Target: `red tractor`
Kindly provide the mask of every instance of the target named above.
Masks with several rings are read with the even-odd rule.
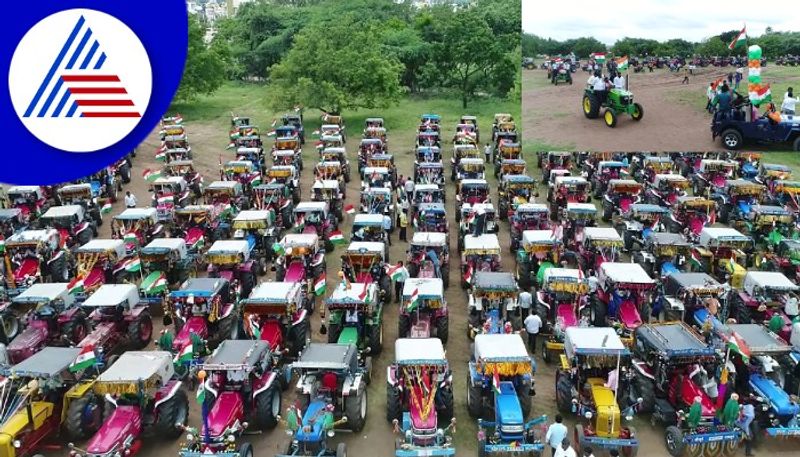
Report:
[[[88,314],[92,329],[88,335],[78,343],[78,347],[92,347],[104,357],[115,357],[124,349],[135,349],[140,350],[146,348],[151,341],[153,330],[153,325],[148,304],[141,300],[135,284],[106,284],[101,286],[83,303],[82,307]]]
[[[309,331],[310,321],[309,314],[313,308],[315,298],[306,288],[303,283],[295,282],[264,282],[254,289],[250,296],[242,300],[244,331],[249,337],[267,342],[271,351],[278,355],[283,354],[293,358],[298,356],[305,347]]]
[[[319,236],[312,234],[287,234],[279,243],[275,264],[276,274],[276,280],[280,281],[305,283],[312,279],[321,276],[326,270],[325,251],[320,246]]]

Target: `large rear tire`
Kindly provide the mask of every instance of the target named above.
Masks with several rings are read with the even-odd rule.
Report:
[[[674,457],[681,457],[683,454],[686,446],[683,440],[683,433],[679,427],[673,425],[666,428],[664,437],[665,441],[665,445],[669,454]]]
[[[436,398],[438,419],[440,420],[439,424],[444,424],[449,423],[454,416],[454,398],[452,390],[443,388],[444,389],[437,390],[438,398],[437,400]]]
[[[569,377],[563,372],[559,371],[556,375],[556,402],[558,410],[562,412],[570,412],[572,407],[572,386]]]
[[[188,414],[189,406],[186,392],[182,390],[178,390],[172,398],[159,405],[154,426],[157,435],[167,437],[173,439],[181,435],[188,421]]]
[[[366,383],[362,381],[358,387],[358,394],[354,396],[351,395],[345,398],[345,413],[348,420],[347,423],[353,432],[360,432],[363,428],[366,422],[367,408],[367,388]]]
[[[96,396],[91,391],[81,397],[71,399],[65,420],[65,427],[68,437],[73,440],[83,440],[95,434],[102,424],[103,418],[103,398]]]
[[[642,105],[638,103],[634,103],[634,110],[631,112],[631,116],[634,121],[639,121],[643,118],[644,112]]]
[[[308,319],[290,328],[289,335],[291,343],[291,347],[289,353],[291,357],[297,357],[300,351],[304,350],[306,343],[309,324]]]
[[[395,420],[401,421],[403,412],[402,407],[401,396],[400,391],[397,386],[388,385],[387,388],[387,402],[386,415],[387,421],[390,423]]]
[[[479,386],[473,385],[468,373],[467,378],[467,405],[470,416],[477,418],[482,417],[483,403],[483,389]]]
[[[133,348],[141,350],[145,348],[149,344],[152,337],[153,327],[151,316],[148,312],[143,312],[133,321],[129,323],[128,330],[128,341]]]
[[[599,114],[600,106],[599,100],[597,98],[594,94],[587,94],[589,95],[584,95],[582,103],[583,103],[583,111],[586,118],[593,119],[597,118]]]
[[[449,337],[449,318],[446,314],[437,318],[435,323],[437,336],[441,341],[442,345],[446,345]]]
[[[265,391],[258,394],[255,399],[255,405],[256,409],[254,413],[257,427],[264,431],[275,428],[278,422],[277,418],[281,410],[281,397],[278,385],[273,385]]]

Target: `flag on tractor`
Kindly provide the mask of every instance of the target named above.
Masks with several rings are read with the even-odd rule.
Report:
[[[140,258],[137,256],[127,261],[125,265],[125,270],[129,272],[137,272],[141,271],[142,264]]]
[[[203,405],[205,402],[206,395],[205,382],[200,382],[198,388],[198,390],[196,394],[196,400],[198,404]]]
[[[349,214],[353,214],[355,213],[355,209],[354,205],[348,204],[349,205],[345,205],[344,210],[345,213]]]
[[[746,344],[743,338],[736,332],[732,332],[729,336],[726,337],[726,344],[727,348],[736,353],[740,355],[745,363],[748,362],[751,354],[749,348]]]
[[[106,214],[110,213],[113,209],[113,205],[109,202],[106,202],[101,208],[101,214]]]
[[[616,60],[617,66],[618,71],[625,71],[627,70],[629,65],[629,61],[628,56],[624,56]]]
[[[418,288],[415,288],[411,295],[409,299],[409,301],[406,306],[406,312],[410,312],[414,310],[418,307],[419,303],[419,292]]]
[[[747,40],[746,31],[746,25],[736,36],[733,40],[728,46],[729,50],[733,50],[738,47],[746,44],[746,38]]]
[[[145,169],[142,174],[143,179],[148,182],[152,182],[156,180],[162,176],[162,172],[149,169]]]
[[[0,233],[0,253],[4,253],[5,251],[5,238]]]
[[[165,150],[160,150],[156,153],[155,158],[158,161],[166,161],[166,154]]]
[[[492,387],[495,393],[499,395],[501,393],[500,384],[500,378],[498,369],[495,367],[493,374],[492,383]]]
[[[696,251],[692,251],[690,260],[694,266],[698,268],[702,268],[702,264],[701,259],[699,255]]]
[[[285,251],[285,250],[281,244],[277,242],[276,242],[272,245],[272,249],[274,253],[278,256],[280,256],[284,255]]]
[[[394,265],[396,266],[392,266],[387,269],[387,273],[391,279],[391,280],[396,281],[402,278],[403,277],[402,266]]]
[[[729,260],[728,265],[731,272],[735,271],[736,262],[735,260],[735,256],[732,255]]]
[[[232,149],[236,147],[236,143],[235,142],[231,142],[226,146],[226,150],[228,149]]]
[[[320,296],[325,294],[326,290],[326,275],[324,271],[319,278],[315,281],[314,286],[314,292],[316,296]]]
[[[247,317],[247,323],[249,326],[249,332],[253,337],[254,339],[259,340],[261,336],[260,323],[258,318],[254,313],[249,313]]]
[[[75,294],[84,292],[84,283],[83,278],[78,277],[72,280],[68,285],[67,289],[69,294]]]
[[[129,232],[125,234],[123,238],[124,242],[129,243],[134,243],[138,241],[138,238],[136,234],[132,232]]]
[[[344,236],[341,231],[337,230],[336,230],[332,232],[331,233],[329,239],[335,244],[345,244],[346,242]]]
[[[172,120],[173,123],[177,125],[180,124],[182,124],[183,120],[182,116],[179,114],[177,114]]]
[[[652,229],[650,230],[656,231],[658,226],[660,222],[660,216],[656,216],[650,228]]]
[[[363,288],[361,292],[358,297],[358,299],[363,301],[367,299],[367,293],[369,285],[368,283],[364,283],[363,286]]]
[[[175,356],[174,361],[174,365],[179,365],[188,364],[193,358],[194,351],[193,348],[193,343],[189,342],[189,343],[185,345],[181,351]]]
[[[468,284],[472,284],[473,274],[473,267],[470,265],[468,265],[466,270],[463,276],[464,281]]]
[[[166,275],[162,272],[153,272],[145,278],[140,287],[144,294],[149,295],[154,295],[162,293],[166,291],[168,285]]]
[[[93,345],[84,346],[76,358],[69,366],[69,371],[75,373],[73,372],[78,372],[95,365],[97,361],[96,358]]]

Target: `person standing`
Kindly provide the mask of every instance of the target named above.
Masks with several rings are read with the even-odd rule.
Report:
[[[749,401],[741,407],[740,417],[737,421],[737,425],[744,431],[745,457],[753,457],[752,449],[753,431],[751,425],[755,417],[755,411],[753,402]]]
[[[619,90],[625,90],[625,77],[620,74],[618,74],[614,77],[613,81],[614,87]]]
[[[137,205],[137,200],[135,196],[129,191],[127,191],[125,197],[125,202],[126,208],[135,208]]]
[[[523,290],[519,295],[518,299],[522,317],[525,318],[530,314],[532,303],[532,295],[528,290]]]
[[[708,87],[706,92],[707,100],[706,110],[710,113],[714,111],[713,110],[712,103],[716,93],[713,82],[711,82]]]
[[[484,149],[485,161],[486,165],[492,162],[492,155],[493,151],[491,145],[487,142]]]
[[[407,233],[408,219],[405,211],[399,211],[399,240],[407,243]]]
[[[781,113],[789,115],[795,115],[796,111],[796,105],[799,101],[797,97],[796,99],[793,94],[793,88],[790,86],[784,96],[781,106]]]
[[[393,274],[395,283],[394,285],[395,295],[395,302],[400,303],[405,281],[410,277],[409,273],[407,269],[404,265],[402,261],[398,261],[396,266],[396,270]]]
[[[591,446],[585,446],[583,450],[582,449],[583,455],[583,457],[594,457],[593,450]]]
[[[559,413],[555,417],[555,422],[549,426],[544,439],[551,448],[552,453],[552,457],[556,457],[556,453],[562,444],[568,433],[568,429],[563,423],[563,418]]]
[[[564,437],[562,441],[560,447],[557,448],[554,454],[554,457],[577,457],[575,451],[570,444],[569,438]]]
[[[536,350],[536,339],[542,325],[542,321],[540,317],[536,313],[532,313],[527,316],[523,321],[528,337],[528,343],[532,354],[535,354]]]
[[[406,199],[410,200],[412,199],[415,185],[413,180],[411,179],[406,179],[406,181],[403,186],[405,193],[405,195]]]
[[[392,244],[391,240],[392,226],[392,220],[390,216],[384,214],[383,219],[383,228],[386,233],[386,237],[388,245],[391,246]]]

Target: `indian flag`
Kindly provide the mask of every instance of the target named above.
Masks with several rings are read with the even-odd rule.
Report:
[[[493,374],[492,383],[492,387],[494,391],[494,393],[499,395],[501,393],[500,384],[500,379],[499,372],[495,367]]]
[[[468,265],[463,277],[464,281],[468,284],[472,284],[473,274],[473,267],[470,265]]]
[[[602,64],[604,63],[606,58],[605,53],[593,53],[589,56],[594,59],[597,64]]]
[[[355,213],[355,209],[354,205],[349,204],[344,206],[344,212],[348,214],[353,214]]]
[[[172,121],[173,121],[174,124],[182,124],[183,120],[182,116],[179,113],[178,115],[174,117]]]
[[[273,131],[269,131],[267,134],[268,137],[275,137],[277,133],[276,132],[275,130],[271,130]]]
[[[326,293],[326,274],[323,272],[321,276],[315,281],[314,286],[314,292],[316,296],[320,296]]]
[[[750,357],[751,353],[749,348],[743,338],[736,332],[733,332],[727,337],[726,342],[727,348],[733,352],[740,354],[746,364]]]
[[[341,231],[336,230],[336,231],[331,232],[329,239],[335,244],[342,244],[346,243],[344,236]]]
[[[262,177],[260,172],[256,172],[251,175],[250,179],[250,183],[252,186],[256,186],[260,185],[262,181]]]
[[[255,340],[260,340],[261,336],[260,324],[258,320],[254,314],[250,313],[248,316],[248,323],[250,326],[250,330],[252,335]]]
[[[131,232],[127,233],[123,236],[123,241],[127,243],[134,243],[138,241],[138,238],[135,233]]]
[[[5,252],[5,239],[1,234],[0,237],[0,253]]]
[[[735,257],[733,256],[731,256],[728,263],[729,268],[732,273],[735,269],[736,264]]]
[[[160,171],[156,171],[148,169],[145,169],[142,174],[142,176],[145,181],[152,182],[156,180],[162,176],[162,172]]]
[[[84,290],[84,283],[83,278],[74,278],[68,285],[67,289],[69,294],[73,294],[82,293]]]
[[[81,351],[73,362],[69,366],[69,371],[74,373],[75,372],[83,371],[84,370],[95,365],[97,360],[95,354],[94,350],[94,346],[88,345],[81,349]]]
[[[199,250],[203,248],[205,243],[205,238],[201,236],[201,237],[197,238],[194,242],[189,248],[193,250]]]
[[[227,149],[232,149],[236,147],[236,143],[235,142],[231,142],[231,144],[230,142],[226,148]]]
[[[702,264],[701,259],[699,255],[696,251],[692,251],[690,260],[697,268],[701,268]]]
[[[419,303],[419,292],[418,288],[415,288],[410,297],[408,302],[406,306],[406,312],[410,312],[414,310],[418,307]]]
[[[733,40],[728,46],[729,50],[733,50],[738,47],[746,44],[746,38],[747,40],[746,31],[746,25],[737,35]]]
[[[113,208],[112,204],[110,202],[106,202],[101,208],[101,213],[103,214],[107,214],[111,212]]]
[[[272,245],[272,249],[275,254],[279,256],[283,255],[285,253],[285,249],[283,247],[280,243],[277,242]]]
[[[196,400],[198,404],[203,405],[205,402],[206,395],[205,382],[201,382],[198,388],[196,395]]]
[[[141,286],[142,291],[147,295],[154,295],[162,293],[167,290],[167,280],[166,275],[162,272],[155,272],[146,277]]]
[[[140,258],[138,256],[136,257],[131,259],[126,262],[125,266],[125,270],[129,272],[137,272],[141,271],[141,267],[142,267]]]
[[[155,159],[158,161],[166,161],[166,154],[165,150],[158,150],[155,156]]]
[[[749,98],[752,102],[758,106],[763,103],[771,101],[772,99],[770,85],[766,85],[748,84],[748,94]]]
[[[157,204],[163,204],[174,203],[174,196],[170,195],[169,196],[159,197],[157,200]]]
[[[397,281],[402,276],[402,267],[400,266],[394,266],[387,269],[387,273],[393,281]]]
[[[629,60],[627,56],[625,56],[616,60],[618,70],[621,71],[626,71],[628,68],[629,64]]]
[[[175,357],[174,360],[174,364],[179,365],[188,364],[193,358],[193,345],[190,341]]]

